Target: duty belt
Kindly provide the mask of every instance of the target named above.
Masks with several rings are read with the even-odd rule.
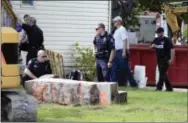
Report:
[[[105,51],[103,52],[97,52],[96,54],[96,58],[108,58],[109,56],[109,51]]]

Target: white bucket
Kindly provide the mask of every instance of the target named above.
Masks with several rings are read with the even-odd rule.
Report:
[[[139,82],[139,88],[145,88],[147,83],[147,79],[146,74],[145,66],[142,66],[136,65],[134,69],[134,76],[135,80]]]
[[[134,69],[134,76],[136,80],[138,80],[145,79],[146,75],[145,68],[145,66],[142,66],[136,65]]]
[[[139,88],[145,88],[146,87],[148,78],[146,76],[145,79],[144,79],[140,81],[139,82],[139,86],[138,84]]]

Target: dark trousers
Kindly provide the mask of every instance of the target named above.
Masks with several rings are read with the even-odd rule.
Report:
[[[105,82],[103,81],[108,82],[110,81],[110,70],[107,66],[108,62],[108,60],[98,59],[96,61],[96,67],[97,73],[96,71],[97,75],[97,80],[100,82]]]
[[[164,82],[167,90],[172,90],[172,86],[170,81],[169,81],[167,72],[168,72],[169,65],[167,61],[165,60],[158,60],[159,75],[159,82],[157,84],[157,88],[158,90],[162,90],[163,86]]]
[[[123,50],[118,50],[117,49],[116,54],[112,67],[111,77],[112,81],[117,82],[118,82],[120,86],[124,86],[127,82],[128,79],[129,81],[131,86],[133,87],[137,87],[139,85],[135,82],[137,81],[135,80],[132,73],[131,72],[128,61],[130,53],[128,52],[130,51],[125,52],[128,54],[126,54],[126,58],[123,58],[122,56]]]

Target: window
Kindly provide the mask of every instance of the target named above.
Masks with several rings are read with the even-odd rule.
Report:
[[[33,7],[34,5],[34,0],[21,0],[23,6]]]

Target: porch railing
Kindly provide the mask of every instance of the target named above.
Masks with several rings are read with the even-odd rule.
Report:
[[[2,17],[1,22],[1,26],[4,27],[11,27],[15,28],[16,26],[17,17],[16,16],[12,9],[12,7],[9,1],[7,0],[2,0],[1,9],[1,19]]]

